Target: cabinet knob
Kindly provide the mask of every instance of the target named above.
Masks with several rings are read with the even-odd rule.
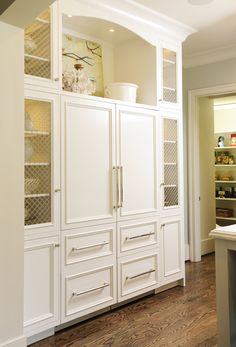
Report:
[[[54,81],[57,81],[55,82],[59,81],[59,77],[55,78],[54,77]]]
[[[62,191],[60,190],[62,189],[58,188],[53,191],[56,193]]]
[[[164,100],[162,99],[158,99],[159,102],[162,102]]]

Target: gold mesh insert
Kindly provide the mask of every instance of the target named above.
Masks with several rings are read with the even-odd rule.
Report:
[[[177,120],[168,119],[164,119],[164,154],[163,152],[164,158],[164,206],[166,207],[171,206],[175,206],[179,204],[178,199],[178,149]]]
[[[163,51],[163,100],[167,102],[176,103],[177,101],[177,92],[176,87],[177,89],[176,74],[176,52],[164,48]]]
[[[51,78],[51,37],[50,14],[50,9],[48,8],[35,19],[34,22],[25,29],[25,74],[44,78],[49,79]]]
[[[26,99],[25,102],[25,225],[29,225],[47,223],[51,223],[51,103],[49,102]]]

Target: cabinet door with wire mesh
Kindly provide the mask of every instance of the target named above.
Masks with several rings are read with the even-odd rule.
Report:
[[[53,87],[58,86],[58,65],[56,61],[56,57],[58,53],[57,42],[55,32],[57,28],[57,17],[55,13],[57,9],[57,3],[48,8],[38,15],[35,19],[25,30],[25,52],[24,56],[25,68],[26,82],[32,84],[37,84],[43,86]]]
[[[179,171],[181,164],[179,158],[179,133],[178,118],[170,118],[162,117],[162,155],[163,166],[162,173],[162,179],[161,183],[162,193],[162,204],[164,209],[176,207],[180,206],[179,185],[180,178]]]
[[[163,106],[171,107],[173,106],[175,107],[179,105],[179,100],[181,100],[181,80],[180,76],[181,72],[181,49],[177,47],[172,48],[167,46],[161,46],[159,49],[159,60],[158,65],[162,66],[159,77],[158,100]]]
[[[25,224],[28,228],[39,227],[55,228],[58,224],[58,212],[56,209],[59,192],[59,163],[58,159],[59,147],[55,134],[59,131],[58,126],[58,114],[57,110],[58,104],[57,96],[36,92],[26,91],[25,104],[25,127],[24,131],[25,151],[25,161],[24,165],[25,175],[25,189],[24,193],[25,203]]]

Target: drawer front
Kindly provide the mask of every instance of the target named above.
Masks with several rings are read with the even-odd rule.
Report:
[[[114,239],[115,226],[110,227],[104,228],[103,227],[99,230],[92,230],[88,231],[85,229],[81,229],[81,231],[75,234],[65,235],[65,264],[67,265],[100,257],[114,254]]]
[[[146,255],[142,257],[121,261],[119,265],[119,301],[125,300],[135,296],[146,292],[157,287],[158,285],[158,255],[156,254]]]
[[[139,222],[135,221],[136,222],[127,222],[119,223],[118,230],[118,238],[119,252],[120,256],[125,255],[128,251],[132,251],[137,250],[142,247],[150,246],[154,246],[158,244],[158,232],[159,224],[157,219],[151,219],[143,220]]]
[[[116,296],[115,283],[115,276],[114,267],[115,266],[111,265],[106,267],[94,269],[93,271],[66,276],[64,281],[65,287],[65,317],[63,317],[63,321],[67,321],[74,318],[82,316],[115,303]]]

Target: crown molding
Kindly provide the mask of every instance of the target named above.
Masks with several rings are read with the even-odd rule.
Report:
[[[182,42],[192,33],[196,32],[196,30],[184,24],[137,3],[133,0],[103,0],[99,1],[95,0],[61,0],[61,8],[63,13],[77,15],[101,18],[105,20],[112,21],[122,26],[123,26],[136,33],[155,46],[160,40],[166,39],[172,42],[177,41]]]
[[[204,65],[209,64],[234,58],[236,58],[236,44],[231,45],[219,47],[220,48],[213,49],[192,54],[186,55],[183,52],[183,67],[185,68],[189,68]]]

